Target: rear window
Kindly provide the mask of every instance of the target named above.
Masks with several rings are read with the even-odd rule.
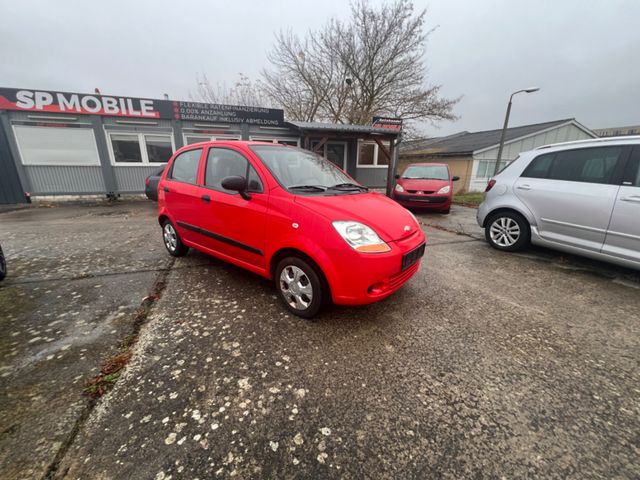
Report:
[[[172,180],[193,184],[196,184],[199,163],[202,149],[197,149],[184,152],[178,155],[174,160],[172,164],[170,176]]]
[[[624,147],[620,146],[610,147],[587,148],[555,152],[541,155],[534,159],[523,172],[522,177],[591,183],[607,184],[612,182],[613,175]]]

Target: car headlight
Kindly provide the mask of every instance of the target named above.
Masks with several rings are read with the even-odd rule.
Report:
[[[355,221],[334,221],[332,224],[341,237],[354,249],[363,253],[383,253],[391,250],[389,246],[379,237],[375,231],[366,225]]]
[[[438,194],[445,194],[450,192],[450,186],[449,185],[442,187],[438,192]]]
[[[396,183],[395,190],[399,192],[403,192],[405,191],[403,187],[401,186],[403,185],[397,184]]]

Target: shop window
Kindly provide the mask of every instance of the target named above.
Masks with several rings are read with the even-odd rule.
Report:
[[[117,163],[142,163],[142,155],[138,135],[131,135],[111,134],[111,141],[114,157],[114,161]]]
[[[386,155],[375,142],[360,142],[358,148],[358,161],[357,163],[359,167],[387,167],[389,163],[389,160]],[[382,142],[388,151],[390,147],[390,142]]]
[[[61,165],[74,166],[101,165],[92,128],[53,127],[47,127],[20,125],[13,125],[14,130],[23,165]]]
[[[120,133],[112,132],[109,135],[112,156],[114,164],[119,165],[133,164],[142,165],[150,164],[154,165],[168,162],[174,151],[173,147],[172,136],[167,134]]]
[[[167,163],[173,153],[171,138],[166,136],[152,135],[145,135],[144,137],[146,145],[148,159],[149,163]]]

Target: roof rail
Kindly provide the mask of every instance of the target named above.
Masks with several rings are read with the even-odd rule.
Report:
[[[535,148],[534,150],[538,150],[556,147],[558,146],[586,144],[599,143],[613,141],[640,140],[640,135],[634,135],[630,136],[626,136],[604,137],[589,139],[579,140],[566,142],[562,142],[540,146]]]

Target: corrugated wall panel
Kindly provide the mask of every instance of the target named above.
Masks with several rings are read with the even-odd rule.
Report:
[[[145,186],[145,179],[151,174],[159,168],[159,166],[155,166],[143,167],[139,166],[133,167],[118,166],[113,168],[115,174],[118,191],[122,193],[133,193],[144,192]]]
[[[100,166],[24,166],[25,171],[30,180],[32,187],[32,194],[39,194],[43,195],[54,194],[103,193],[107,192],[106,191]]]
[[[356,173],[355,179],[362,184],[369,187],[384,187],[386,184],[387,172],[387,168],[357,168]]]

